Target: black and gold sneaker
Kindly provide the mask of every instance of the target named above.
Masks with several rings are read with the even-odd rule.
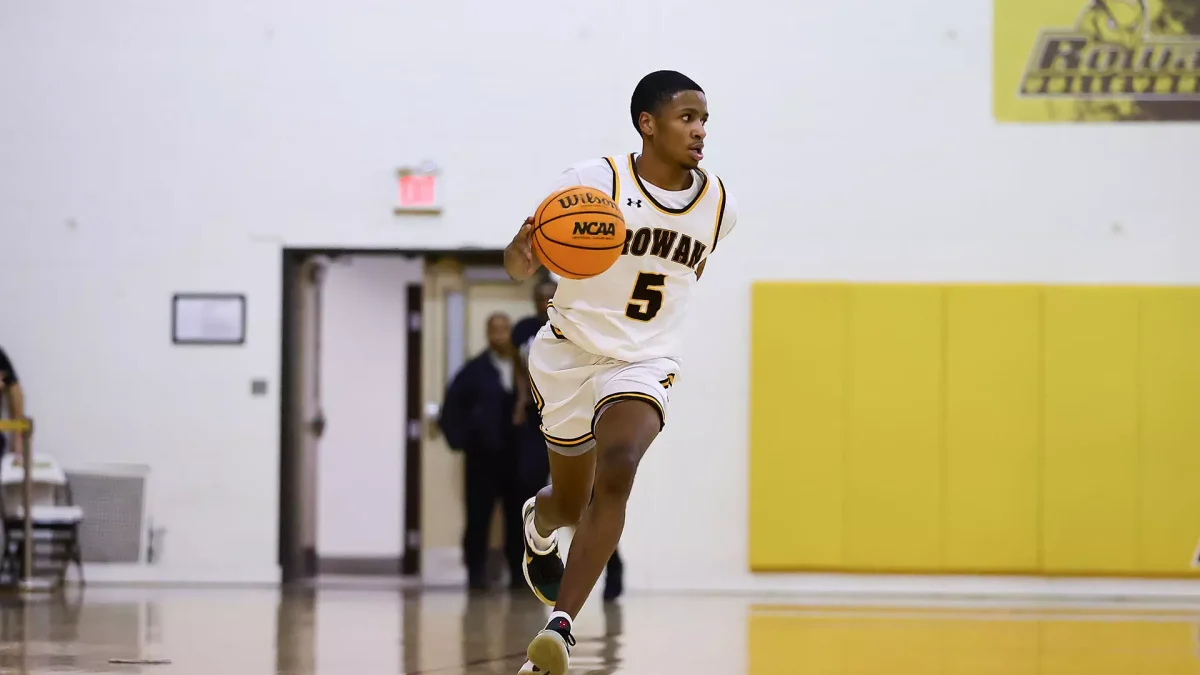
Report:
[[[525,504],[522,511],[524,542],[525,551],[522,566],[526,583],[540,601],[549,606],[554,606],[565,567],[559,547],[557,532],[551,536],[551,544],[548,550],[539,550],[534,543],[534,514],[535,498],[531,498]]]
[[[571,622],[563,614],[551,617],[545,629],[539,632],[527,649],[528,660],[520,670],[518,675],[566,675],[568,671],[570,648],[576,644],[571,628]]]

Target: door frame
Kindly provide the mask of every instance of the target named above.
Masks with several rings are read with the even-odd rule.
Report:
[[[298,428],[294,415],[301,393],[295,376],[299,342],[295,324],[299,306],[299,287],[293,282],[306,262],[315,257],[353,255],[402,256],[410,259],[421,258],[429,265],[448,259],[468,267],[503,267],[503,249],[438,249],[286,247],[282,247],[281,344],[279,368],[280,408],[278,559],[283,583],[303,582],[319,573],[302,544],[300,513],[304,496],[302,481],[304,476],[300,462]],[[422,490],[420,475],[421,441],[413,442],[406,436],[403,465],[408,469],[401,518],[404,549],[398,574],[419,576],[421,554],[420,509]],[[406,384],[406,416],[421,415],[422,387],[421,368],[410,368]],[[417,341],[415,355],[411,339],[407,359],[422,363],[421,344]],[[397,293],[414,293],[411,288],[397,289]],[[424,285],[414,285],[420,292]],[[423,314],[418,321],[423,325]]]
[[[404,499],[402,523],[404,530],[402,539],[403,551],[401,562],[401,575],[416,576],[421,574],[421,529],[422,441],[424,436],[422,421],[423,398],[420,394],[422,379],[424,324],[423,303],[424,283],[409,283],[406,289],[406,310],[407,325],[405,403],[405,454]]]

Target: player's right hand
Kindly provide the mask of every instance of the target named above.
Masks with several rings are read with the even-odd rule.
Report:
[[[527,278],[533,274],[541,264],[532,250],[532,234],[534,221],[532,217],[527,217],[522,226],[509,245],[509,249],[512,253],[512,259],[506,261],[510,267],[509,272],[514,278],[523,279]]]

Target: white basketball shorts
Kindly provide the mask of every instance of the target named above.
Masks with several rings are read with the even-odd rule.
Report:
[[[594,447],[595,422],[609,405],[624,400],[640,400],[649,403],[658,413],[661,425],[665,426],[669,404],[669,391],[679,377],[680,367],[678,362],[669,358],[658,358],[637,362],[628,362],[597,355],[579,348],[548,323],[538,333],[530,349],[528,363],[533,397],[541,416],[541,428],[551,451],[567,456],[582,455]]]

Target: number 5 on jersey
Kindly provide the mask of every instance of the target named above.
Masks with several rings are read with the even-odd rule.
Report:
[[[665,286],[665,274],[642,272],[638,276],[625,312],[626,317],[639,321],[647,322],[655,318],[662,307],[664,298],[663,293]]]

